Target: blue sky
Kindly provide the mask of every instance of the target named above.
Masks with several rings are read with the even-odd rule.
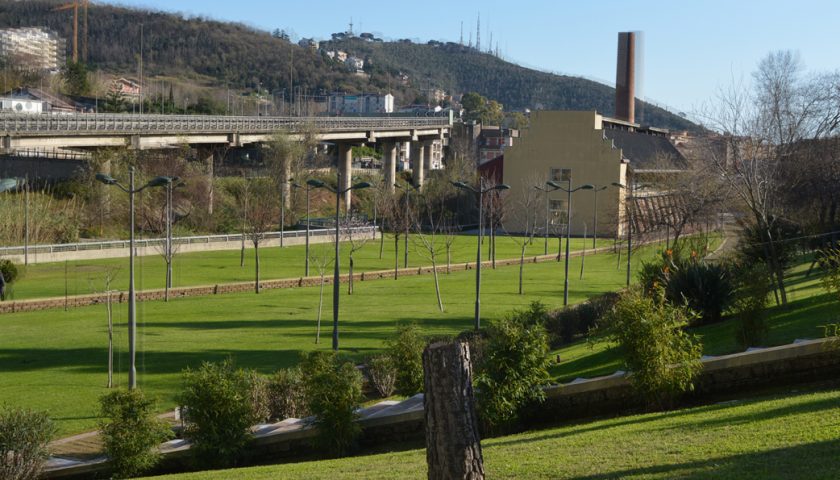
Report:
[[[807,71],[832,71],[840,69],[837,50],[840,40],[840,0],[799,0],[794,2],[773,0],[712,0],[641,2],[610,0],[545,1],[525,0],[446,1],[428,0],[422,2],[321,0],[314,2],[287,1],[227,0],[122,0],[120,4],[178,12],[243,23],[266,30],[285,29],[300,37],[328,38],[332,32],[346,31],[352,18],[355,32],[369,31],[388,39],[411,38],[424,42],[428,39],[459,42],[462,21],[466,43],[471,35],[475,42],[476,19],[480,12],[482,46],[486,48],[492,35],[502,55],[510,61],[541,70],[584,76],[610,84],[614,83],[617,31],[644,31],[644,72],[641,97],[690,113],[733,79],[748,79],[759,60],[770,51],[784,49],[797,51]]]

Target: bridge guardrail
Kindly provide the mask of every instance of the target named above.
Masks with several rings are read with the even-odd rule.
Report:
[[[114,240],[116,241],[88,242],[64,244],[30,245],[27,254],[70,252],[75,251],[108,250],[122,248],[129,248],[129,240]],[[238,241],[242,240],[243,234],[223,234],[219,235],[191,236],[187,237],[173,237],[173,246],[200,243],[206,244]],[[154,238],[152,239],[136,239],[135,248],[146,248],[156,246],[163,246],[166,238]],[[10,247],[0,247],[0,256],[9,255],[24,255],[25,246],[12,246]],[[310,237],[330,236],[334,235],[334,229],[310,229]],[[283,232],[283,239],[305,237],[306,230],[291,230]],[[350,227],[350,230],[361,233],[376,231],[377,227],[371,226]],[[277,239],[281,237],[281,232],[268,232],[263,235],[263,240]],[[247,233],[244,240],[248,240]],[[345,228],[345,232],[349,229]]]
[[[113,134],[166,132],[177,133],[228,133],[232,132],[269,133],[280,131],[300,131],[310,128],[333,131],[367,129],[422,128],[446,127],[451,126],[450,116],[428,117],[265,117],[231,116],[167,115],[97,114],[92,113],[63,115],[2,113],[0,117],[0,132],[7,134],[45,134],[61,132],[79,134],[109,133]]]

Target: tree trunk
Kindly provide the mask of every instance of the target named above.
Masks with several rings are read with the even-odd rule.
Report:
[[[353,257],[351,254],[349,257],[349,265],[348,288],[348,295],[352,295],[353,293],[353,274],[354,262]]]
[[[436,294],[439,309],[440,313],[444,311],[444,307],[442,303],[442,299],[439,281],[435,253],[434,255],[434,251],[431,256],[431,257]]]
[[[380,228],[380,242],[379,255],[379,259],[383,258],[384,247],[384,243],[385,239],[384,229]]]
[[[260,263],[259,252],[258,248],[259,248],[258,242],[254,242],[255,252],[255,293],[258,294],[260,293]]]
[[[395,281],[398,277],[399,259],[399,237],[395,235],[395,256],[394,273],[394,277]]]
[[[241,241],[240,258],[240,267],[244,267],[245,263],[245,234],[243,230]]]
[[[447,245],[446,256],[447,254],[447,274],[451,274],[451,245]]]
[[[113,388],[113,314],[111,294],[110,289],[107,293],[107,303],[108,325],[108,381],[107,388]]]
[[[317,319],[316,340],[315,344],[319,344],[321,325],[322,310],[323,302],[323,297],[324,285],[325,277],[322,271],[320,279],[320,284],[319,301]]]
[[[523,243],[521,247],[520,261],[519,268],[519,284],[518,293],[523,296],[523,282],[524,264],[525,252],[527,244]]]
[[[425,392],[424,397],[425,432],[427,454],[428,476],[429,480],[468,479],[484,479],[483,460],[478,430],[478,425],[474,404],[469,346],[465,343],[446,343],[440,342],[429,345],[424,351],[423,358]]]

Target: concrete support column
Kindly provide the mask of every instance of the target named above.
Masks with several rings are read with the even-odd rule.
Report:
[[[344,195],[345,210],[349,212],[352,198],[349,190],[352,180],[352,145],[347,143],[338,143],[338,170],[341,176],[341,184],[337,187],[342,190],[347,190]]]
[[[424,146],[423,151],[423,163],[424,177],[429,174],[432,166],[433,140],[423,142]]]
[[[410,159],[414,184],[415,187],[419,188],[423,186],[424,180],[424,167],[423,160],[425,156],[425,145],[421,142],[413,142],[411,146]]]
[[[221,154],[221,150],[215,146],[198,146],[197,151],[198,159],[203,163],[206,177],[206,201],[208,214],[212,215],[214,211],[213,205],[214,203],[214,184],[216,156]]]
[[[395,188],[394,185],[396,181],[397,146],[395,143],[384,143],[384,182],[390,192],[394,192]]]
[[[291,175],[291,166],[293,159],[289,155],[281,161],[279,176],[280,186],[280,192],[283,208],[289,210],[291,203],[291,188],[289,184],[289,180]]]

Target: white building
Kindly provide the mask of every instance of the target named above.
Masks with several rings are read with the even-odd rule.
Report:
[[[0,29],[0,56],[13,61],[21,68],[32,70],[41,70],[58,71],[65,65],[65,40],[52,31],[42,27],[26,27],[24,28],[10,28]]]
[[[341,93],[334,93],[329,96],[329,101],[328,112],[333,115],[354,114],[372,114],[393,113],[394,109],[394,96],[390,94],[383,95],[375,94],[369,94],[349,95]]]
[[[365,60],[354,56],[350,56],[346,59],[345,64],[350,70],[359,73],[364,72]]]

